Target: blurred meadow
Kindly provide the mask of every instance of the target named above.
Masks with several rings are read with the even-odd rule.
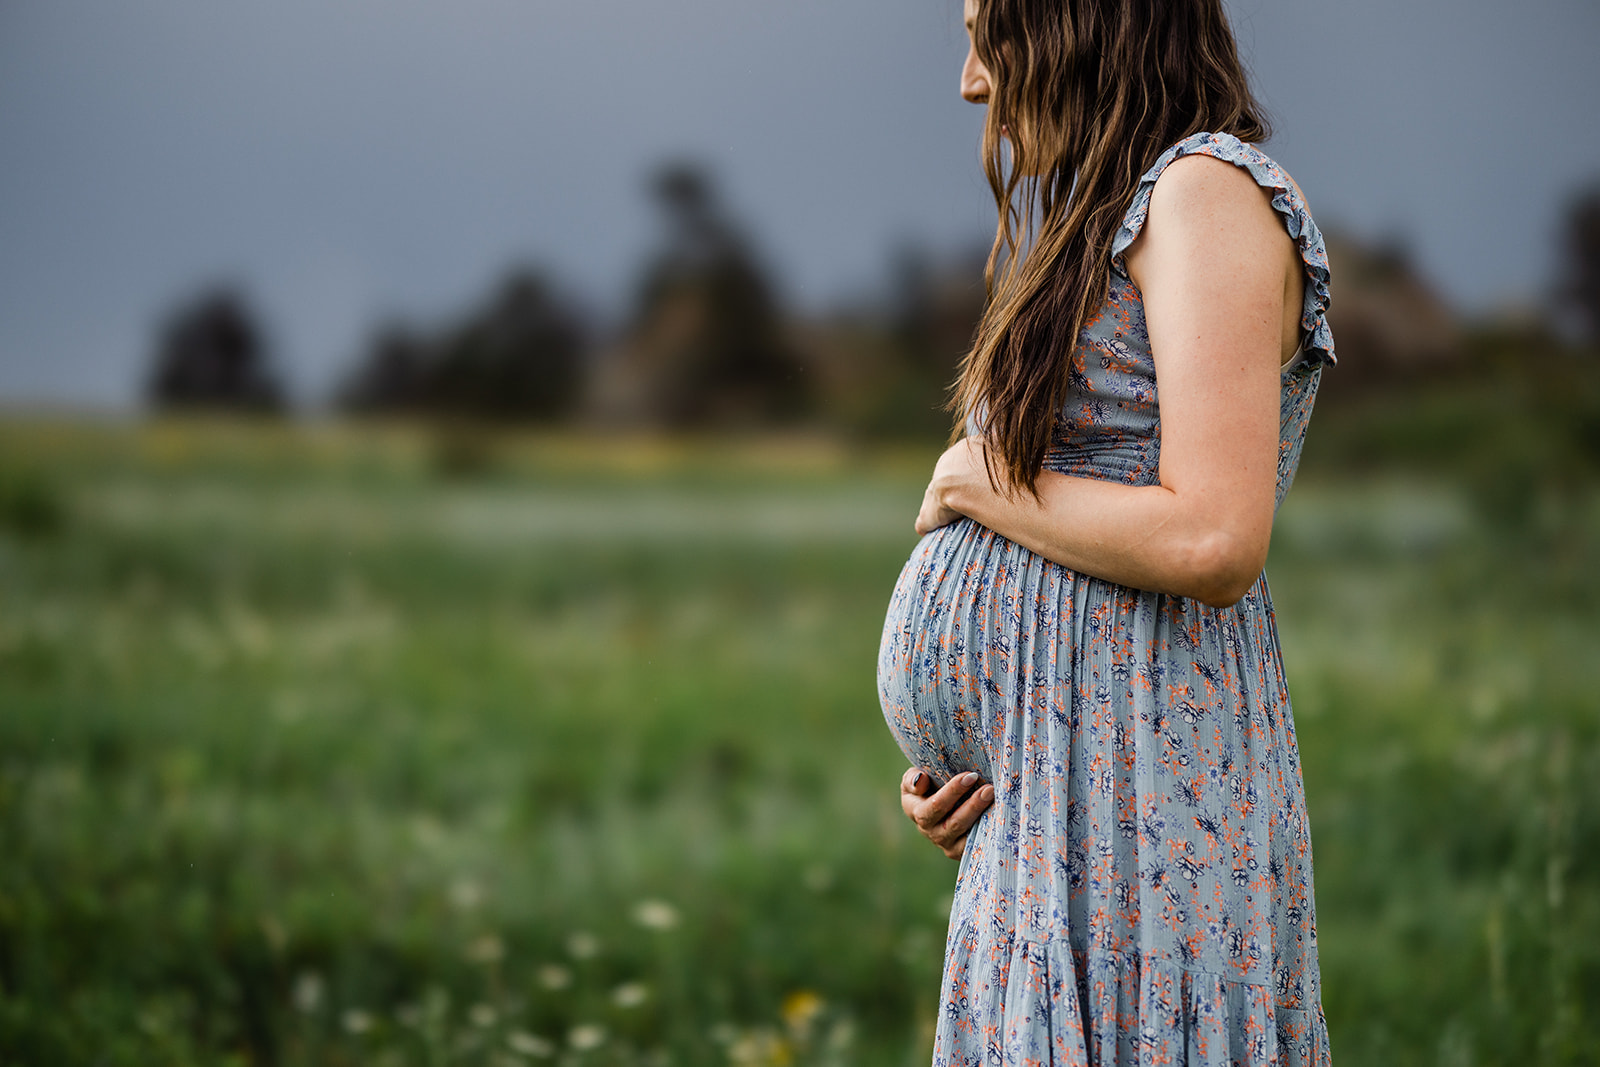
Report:
[[[289,424],[179,417],[142,424],[13,417],[0,430],[0,978],[0,1051],[6,1064],[913,1064],[927,1061],[953,865],[913,835],[893,795],[903,763],[877,711],[872,670],[887,592],[914,539],[908,528],[936,445],[864,443],[830,435],[700,437],[479,429],[401,423]],[[1600,625],[1600,408],[1592,362],[1576,361],[1559,411],[1535,390],[1472,380],[1334,407],[1320,415],[1302,478],[1280,516],[1269,567],[1285,642],[1314,832],[1325,1000],[1341,1062],[1362,1064],[1591,1063],[1600,1052],[1600,730],[1592,673]]]

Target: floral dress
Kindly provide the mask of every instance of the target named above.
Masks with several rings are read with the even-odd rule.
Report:
[[[997,798],[967,839],[950,919],[934,1058],[935,1065],[1196,1065],[1327,1065],[1330,1053],[1320,999],[1310,842],[1299,757],[1270,596],[1264,576],[1231,608],[1117,585],[1048,561],[966,518],[921,539],[894,588],[880,647],[878,682],[885,718],[909,760],[945,776],[973,769],[995,784]],[[1334,362],[1325,243],[1291,180],[1271,159],[1233,136],[1201,133],[1172,146],[1143,177],[1115,241],[1107,302],[1082,330],[1070,367],[1070,388],[1045,465],[1048,470],[1139,486],[1157,484],[1161,441],[1157,382],[1139,293],[1122,260],[1144,223],[1155,181],[1175,158],[1200,153],[1243,167],[1266,191],[1302,256],[1306,272],[1302,351],[1282,371],[1277,500],[1289,489],[1323,367]]]

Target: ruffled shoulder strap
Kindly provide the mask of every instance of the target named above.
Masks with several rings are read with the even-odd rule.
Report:
[[[1167,149],[1142,178],[1112,245],[1112,266],[1125,277],[1124,253],[1137,237],[1146,222],[1152,192],[1158,178],[1173,161],[1184,156],[1202,154],[1236,165],[1248,171],[1259,185],[1273,192],[1272,203],[1298,247],[1305,267],[1306,283],[1301,325],[1303,334],[1302,355],[1296,362],[1335,363],[1334,340],[1325,316],[1330,302],[1330,274],[1324,238],[1310,214],[1298,189],[1279,165],[1255,147],[1229,134],[1203,132],[1191,136]]]

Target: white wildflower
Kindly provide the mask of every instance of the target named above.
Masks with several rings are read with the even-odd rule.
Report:
[[[766,1067],[770,1065],[787,1064],[791,1059],[791,1051],[787,1042],[769,1029],[757,1029],[742,1034],[727,1050],[730,1063],[744,1067]]]
[[[679,913],[670,903],[655,899],[648,899],[640,902],[635,908],[633,914],[634,920],[640,925],[646,928],[659,931],[669,930],[679,923]]]
[[[540,984],[548,990],[557,991],[568,988],[572,983],[572,974],[567,968],[553,963],[539,968],[537,973]]]
[[[507,1036],[507,1045],[513,1052],[533,1058],[551,1058],[555,1053],[555,1045],[547,1039],[521,1030],[515,1030]]]
[[[322,1003],[324,986],[321,976],[315,972],[302,972],[295,980],[292,996],[295,1007],[304,1014],[311,1014],[316,1012]]]
[[[484,894],[480,884],[469,878],[460,878],[453,882],[449,890],[450,900],[457,909],[464,912],[474,910],[482,903]]]
[[[648,987],[642,983],[636,982],[629,982],[618,986],[612,991],[612,1001],[619,1008],[628,1009],[637,1007],[643,1004],[649,997]]]
[[[604,1028],[594,1024],[582,1024],[572,1029],[568,1036],[569,1043],[574,1050],[581,1052],[593,1050],[603,1044],[607,1038]]]
[[[488,1004],[477,1003],[469,1011],[469,1018],[473,1025],[483,1028],[493,1027],[498,1018],[496,1010]]]
[[[358,1009],[348,1009],[343,1013],[342,1022],[344,1029],[352,1035],[359,1035],[364,1034],[371,1030],[373,1025],[372,1017],[365,1012]]]

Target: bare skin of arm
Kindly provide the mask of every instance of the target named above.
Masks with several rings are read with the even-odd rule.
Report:
[[[1240,168],[1201,155],[1172,163],[1155,187],[1146,228],[1125,257],[1130,275],[1141,290],[1160,392],[1162,444],[1159,484],[1143,488],[1043,472],[1038,483],[1039,497],[994,488],[984,467],[981,438],[958,442],[939,459],[916,522],[921,534],[966,515],[1057,564],[1121,584],[1188,597],[1222,608],[1238,601],[1258,577],[1268,551],[1274,504],[1281,365],[1297,345],[1301,267],[1293,244],[1270,205],[1268,195]]]
[[[985,465],[982,439],[962,440],[945,452],[936,466],[915,525],[921,535],[965,515],[1055,563],[1120,584],[1192,598],[1218,608],[1234,604],[1252,587],[1266,560],[1274,511],[1281,367],[1297,349],[1304,275],[1297,251],[1264,192],[1247,173],[1232,165],[1201,155],[1177,160],[1164,172],[1153,192],[1146,227],[1125,256],[1128,272],[1141,292],[1160,392],[1162,447],[1158,485],[1139,487],[1042,472],[1037,497],[993,486]],[[913,767],[902,780],[902,807],[923,833],[953,859],[963,854],[966,834],[993,799],[993,789],[958,776],[936,792],[926,770]]]

